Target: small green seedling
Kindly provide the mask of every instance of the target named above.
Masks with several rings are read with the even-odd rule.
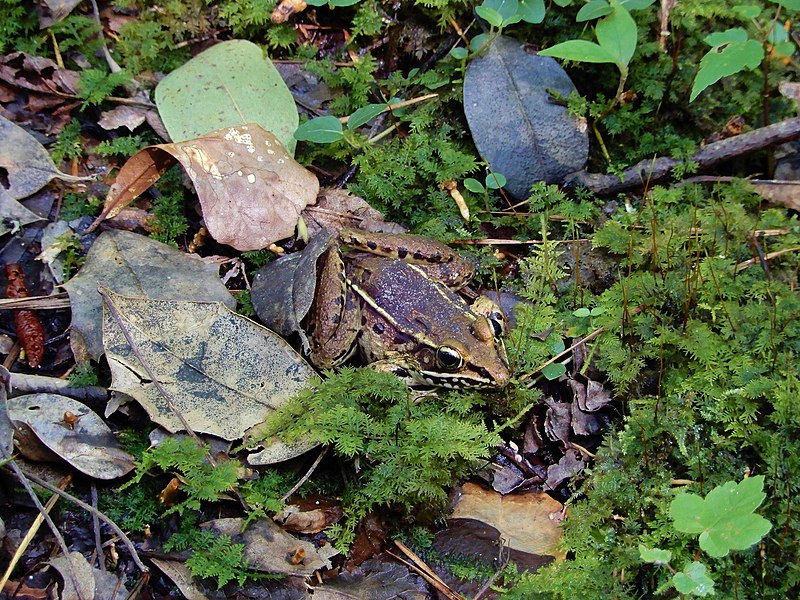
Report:
[[[739,483],[729,481],[715,488],[704,498],[692,493],[682,492],[672,500],[669,511],[676,530],[684,533],[699,534],[700,548],[713,557],[724,557],[732,550],[744,550],[759,542],[771,529],[772,525],[768,520],[754,512],[767,496],[763,491],[764,476],[746,478]],[[669,565],[672,555],[670,551],[657,548],[649,548],[639,545],[641,561],[664,566],[673,573],[671,583],[679,593],[697,596],[714,595],[714,581],[708,574],[706,565],[696,560],[687,564],[682,571],[677,571]]]
[[[505,176],[500,173],[492,172],[485,179],[483,183],[473,178],[466,178],[463,183],[465,188],[470,191],[477,194],[484,194],[491,189],[500,189],[507,184],[507,180]]]

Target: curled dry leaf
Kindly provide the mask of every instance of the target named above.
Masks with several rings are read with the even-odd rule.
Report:
[[[8,400],[8,413],[12,421],[23,423],[52,451],[81,472],[98,479],[108,480],[123,476],[133,469],[133,457],[123,451],[117,440],[101,418],[87,407],[76,400],[55,394],[40,393],[16,397]],[[66,413],[73,415],[65,420]]]
[[[536,493],[514,494],[504,496],[496,492],[485,490],[478,485],[471,483],[467,483],[462,486],[451,517],[455,518],[474,519],[497,528],[511,548],[533,554],[554,556],[559,559],[564,559],[564,552],[557,548],[561,536],[560,517],[563,505],[545,493]]]
[[[180,162],[194,183],[202,208],[206,226],[213,239],[242,251],[262,249],[293,234],[301,210],[316,200],[319,184],[316,177],[292,158],[274,135],[254,123],[235,127],[225,128],[188,141],[147,147],[136,154],[124,164],[106,199],[104,209],[92,227],[118,213],[151,185],[176,162]]]
[[[145,408],[152,420],[172,432],[184,429],[182,423],[173,412],[128,342],[121,328],[125,329],[142,358],[170,396],[173,404],[195,432],[211,434],[229,440],[242,438],[250,428],[263,422],[272,411],[307,386],[315,371],[278,335],[230,310],[220,303],[157,300],[125,297],[107,291],[113,307],[105,309],[103,328],[106,353],[112,373],[112,388],[132,396]],[[307,451],[299,447],[295,455]]]

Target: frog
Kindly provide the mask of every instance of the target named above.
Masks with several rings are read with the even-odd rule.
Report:
[[[317,264],[317,284],[313,302],[305,324],[310,345],[309,360],[322,370],[339,366],[357,354],[373,368],[396,373],[413,385],[449,388],[503,388],[511,378],[503,340],[506,325],[502,310],[488,297],[478,296],[470,305],[459,292],[474,275],[474,265],[443,243],[421,236],[408,234],[370,233],[352,229],[343,229],[336,234],[336,240],[320,257]]]

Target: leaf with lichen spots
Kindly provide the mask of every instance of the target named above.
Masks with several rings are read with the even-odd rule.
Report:
[[[117,214],[150,186],[175,162],[180,162],[194,184],[202,207],[205,224],[214,240],[242,251],[262,249],[293,234],[301,210],[315,201],[320,186],[317,178],[293,159],[274,135],[254,123],[219,130],[195,139],[177,143],[150,146],[135,154],[122,168],[106,199],[104,209],[92,227]]]

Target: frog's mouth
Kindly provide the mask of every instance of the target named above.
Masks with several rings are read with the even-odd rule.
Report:
[[[480,377],[474,374],[467,376],[456,373],[449,373],[426,371],[425,370],[413,371],[408,370],[408,375],[414,381],[409,385],[423,385],[439,387],[450,389],[462,389],[466,388],[479,389],[498,388],[503,386],[505,382],[498,382],[489,378]]]

